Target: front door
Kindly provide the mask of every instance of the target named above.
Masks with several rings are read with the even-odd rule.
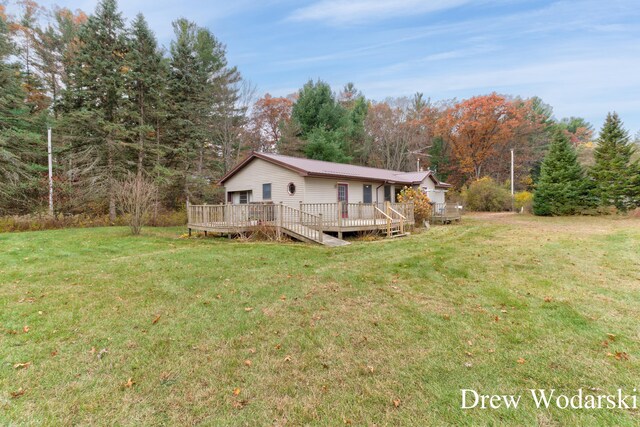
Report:
[[[343,219],[348,217],[348,184],[339,184],[337,185],[338,195],[338,201],[343,203],[342,204],[342,209],[341,213]]]

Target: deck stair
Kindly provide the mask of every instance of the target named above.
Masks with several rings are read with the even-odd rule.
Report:
[[[323,233],[321,239],[318,235],[317,230],[301,225],[297,225],[293,228],[289,228],[285,225],[281,227],[282,232],[298,240],[310,243],[315,243],[330,247],[336,247],[349,245],[350,243],[327,234]]]

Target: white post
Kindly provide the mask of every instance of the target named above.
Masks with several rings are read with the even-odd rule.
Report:
[[[49,126],[48,131],[48,168],[49,190],[49,212],[50,216],[54,216],[53,197],[53,190],[52,167],[52,130]]]
[[[514,211],[514,149],[510,149],[511,155],[511,191],[512,207],[512,211]]]

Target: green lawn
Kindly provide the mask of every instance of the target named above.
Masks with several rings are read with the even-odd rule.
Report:
[[[484,216],[395,241],[355,242],[349,247],[332,249],[302,244],[247,243],[218,239],[179,239],[184,228],[145,229],[140,237],[129,236],[126,228],[77,229],[0,235],[0,424],[86,425],[329,425],[640,425],[639,410],[537,410],[526,394],[530,388],[546,388],[571,393],[582,387],[598,394],[640,388],[640,220],[608,218],[548,218]],[[524,394],[518,410],[460,409],[462,387],[488,394]]]

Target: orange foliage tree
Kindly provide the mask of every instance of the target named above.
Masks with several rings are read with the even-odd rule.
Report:
[[[255,139],[257,143],[253,148],[262,151],[274,151],[276,144],[280,141],[282,134],[282,126],[290,121],[293,102],[291,99],[283,97],[273,97],[268,93],[254,104],[251,121]]]
[[[522,125],[528,110],[500,95],[494,93],[489,95],[474,97],[456,104],[446,110],[438,122],[439,133],[449,144],[454,161],[458,163],[459,171],[479,180],[483,173],[483,168],[489,160],[513,141]]]

